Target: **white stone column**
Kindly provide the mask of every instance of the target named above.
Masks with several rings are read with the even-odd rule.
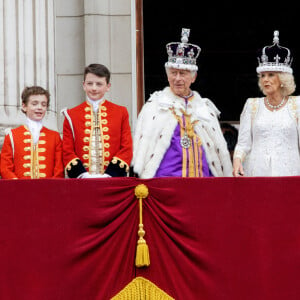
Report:
[[[111,70],[111,89],[107,94],[107,98],[115,103],[126,107],[132,121],[132,103],[137,100],[132,100],[132,71],[131,32],[131,0],[84,0],[85,56],[85,61],[86,65],[93,63],[100,63],[105,65]]]
[[[24,116],[20,109],[21,107],[21,100],[20,96],[24,86],[39,85],[49,90],[51,95],[49,110],[45,119],[45,125],[53,129],[57,129],[55,83],[55,54],[54,35],[55,31],[54,12],[54,0],[19,0],[15,1],[7,0],[0,0],[0,20],[4,20],[0,24],[0,138],[3,138],[3,129],[9,127],[16,127],[24,122]]]

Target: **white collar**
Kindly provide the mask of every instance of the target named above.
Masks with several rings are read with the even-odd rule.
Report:
[[[40,130],[43,126],[42,120],[38,121],[32,120],[30,118],[26,117],[26,124],[30,130],[30,128],[38,129]]]
[[[42,121],[36,121],[29,119],[31,118],[26,117],[26,124],[32,135],[34,144],[36,144],[38,141],[40,134],[40,130],[42,129],[43,125]]]
[[[93,107],[93,111],[96,112],[97,112],[100,104],[101,103],[104,101],[104,97],[98,100],[92,100],[88,97],[87,96],[87,100]]]

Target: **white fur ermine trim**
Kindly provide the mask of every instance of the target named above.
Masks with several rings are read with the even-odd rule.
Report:
[[[179,63],[166,62],[165,65],[165,67],[169,68],[173,68],[177,69],[193,71],[197,71],[198,69],[197,65],[195,65]]]
[[[274,64],[274,65],[263,64],[256,68],[257,73],[266,72],[281,72],[293,74],[293,71],[291,67],[282,65],[278,65]]]

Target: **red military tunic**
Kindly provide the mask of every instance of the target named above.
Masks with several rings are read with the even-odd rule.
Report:
[[[124,172],[128,172],[133,153],[132,138],[127,109],[125,107],[117,105],[105,99],[99,106],[98,115],[100,130],[102,150],[101,173],[110,170],[112,166],[121,170],[123,175],[112,174],[108,172],[111,176],[124,176]],[[89,102],[86,101],[81,104],[71,109],[63,111],[65,118],[63,128],[63,159],[65,167],[69,171],[76,166],[79,159],[87,172],[91,164],[91,153],[92,147],[91,143],[93,130],[93,108]],[[72,177],[77,177],[78,173],[75,173]]]
[[[7,179],[25,178],[29,179],[42,178],[64,178],[64,171],[62,159],[62,142],[59,133],[44,127],[41,128],[39,139],[36,145],[34,145],[31,133],[26,126],[21,126],[11,130],[11,132],[5,136],[4,142],[1,153],[1,158],[0,169],[2,178]]]

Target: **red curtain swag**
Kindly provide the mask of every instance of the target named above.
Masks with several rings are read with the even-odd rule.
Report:
[[[137,278],[142,278],[159,288],[167,297],[183,300],[201,299],[206,300],[300,300],[300,200],[299,177],[269,178],[210,178],[198,179],[166,178],[143,180],[132,178],[91,179],[0,180],[0,300],[102,300],[111,299]],[[150,266],[139,268],[135,266],[137,250],[138,230],[141,214],[142,209],[142,221],[145,232],[144,238],[149,250]],[[140,206],[134,190],[140,184],[145,184],[149,193]]]

